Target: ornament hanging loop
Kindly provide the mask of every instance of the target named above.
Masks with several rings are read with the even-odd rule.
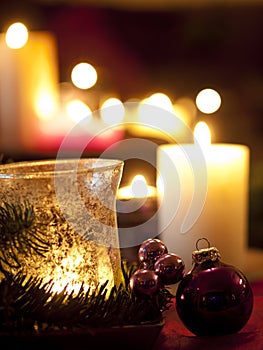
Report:
[[[200,241],[206,241],[207,245],[207,248],[210,248],[210,243],[208,239],[204,237],[200,238],[196,241],[196,249],[199,250],[200,250],[199,245]]]
[[[210,261],[214,262],[219,260],[220,258],[220,254],[217,248],[215,247],[211,247],[208,239],[204,237],[200,238],[196,241],[196,251],[193,251],[192,256],[192,262],[198,264],[198,265],[201,264],[206,261]],[[207,244],[207,248],[199,248],[199,244],[203,239]]]

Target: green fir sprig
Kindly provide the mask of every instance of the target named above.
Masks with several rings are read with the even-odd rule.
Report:
[[[21,204],[11,204],[4,202],[0,207],[0,268],[2,272],[6,269],[5,266],[13,268],[19,268],[21,264],[20,263],[21,256],[29,256],[33,251],[42,256],[48,249],[49,243],[45,238],[44,228],[45,226],[37,220],[33,206],[26,201]]]
[[[129,283],[130,277],[138,267],[136,263],[129,265],[126,261],[122,261],[121,269],[122,277],[121,282],[108,290],[107,283],[100,285],[94,290],[84,290],[84,283],[77,294],[67,292],[67,286],[60,292],[53,292],[54,280],[44,283],[41,278],[29,276],[19,269],[21,258],[34,252],[43,256],[48,248],[48,244],[45,240],[45,225],[41,224],[36,218],[33,206],[26,202],[18,204],[3,203],[0,207],[0,266],[3,277],[0,281],[0,334],[20,333],[42,334],[50,331],[73,330],[80,329],[91,330],[98,327],[110,327],[131,325],[155,324],[162,321],[164,311],[170,308],[174,296],[165,288],[160,289],[155,295],[139,298],[132,293]]]

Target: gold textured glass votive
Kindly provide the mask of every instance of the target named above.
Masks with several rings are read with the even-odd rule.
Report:
[[[116,194],[122,174],[123,162],[119,160],[94,158],[84,158],[80,159],[63,159],[38,161],[18,162],[0,165],[0,197],[1,213],[0,261],[1,275],[5,272],[15,274],[19,272],[29,277],[39,277],[43,284],[52,280],[52,291],[59,292],[64,288],[68,291],[77,293],[81,285],[92,290],[98,286],[108,281],[108,289],[118,282],[120,274],[120,254],[116,213]]]

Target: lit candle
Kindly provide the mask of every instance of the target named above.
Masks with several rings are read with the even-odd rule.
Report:
[[[52,286],[47,286],[51,291],[58,292],[64,290],[69,293],[73,292],[77,294],[82,286],[86,290],[95,291],[97,287],[106,283],[108,291],[121,281],[120,270],[121,266],[117,226],[116,209],[116,193],[122,172],[123,162],[118,160],[96,158],[88,159],[57,159],[51,160],[22,162],[0,165],[0,201],[1,209],[6,210],[13,208],[15,214],[26,217],[29,233],[33,232],[28,239],[25,231],[25,239],[15,240],[11,245],[1,248],[1,266],[9,275],[20,273],[27,278],[38,278],[41,285],[44,285],[52,280]],[[9,228],[11,233],[16,229]],[[1,274],[0,281],[5,274]],[[29,218],[34,217],[34,222]]]
[[[119,240],[122,251],[123,258],[129,261],[137,261],[137,255],[138,247],[145,239],[153,237],[157,235],[157,223],[156,219],[157,203],[157,194],[156,187],[148,185],[144,175],[136,175],[128,186],[120,187],[117,193],[117,214],[119,234]]]
[[[246,145],[232,144],[211,144],[208,127],[204,123],[195,128],[195,144],[169,145],[162,145],[157,148],[157,164],[158,174],[157,185],[159,194],[158,229],[161,234],[161,238],[167,245],[169,250],[179,254],[184,260],[188,270],[192,265],[192,251],[196,249],[196,241],[203,237],[207,238],[212,246],[216,246],[221,252],[222,260],[237,266],[245,271],[246,265],[245,253],[247,248],[248,201],[249,159],[249,149]],[[206,131],[205,135],[199,136]]]
[[[171,143],[171,140],[177,140],[188,139],[189,135],[189,129],[188,125],[191,119],[188,112],[184,111],[184,116],[182,112],[183,109],[179,110],[180,100],[175,109],[169,97],[162,93],[155,93],[149,97],[138,102],[127,102],[125,105],[125,120],[127,123],[127,132],[138,137],[145,137],[164,140]]]
[[[118,189],[118,199],[125,200],[129,200],[133,198],[141,198],[152,197],[156,196],[156,187],[148,185],[146,180],[144,176],[139,174],[135,176],[134,177],[130,185],[122,187]]]
[[[1,130],[0,137],[2,149],[9,151],[17,151],[17,149],[35,149],[36,141],[38,137],[39,126],[40,120],[52,118],[57,109],[58,97],[58,70],[56,42],[54,36],[48,32],[29,32],[28,39],[24,46],[16,48],[9,47],[6,42],[6,35],[2,33],[0,37],[0,114]]]

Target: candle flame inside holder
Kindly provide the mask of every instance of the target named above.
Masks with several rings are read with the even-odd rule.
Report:
[[[52,291],[59,292],[66,288],[67,293],[77,293],[81,286],[85,289],[91,288],[92,290],[108,281],[108,288],[113,287],[118,281],[120,269],[120,256],[115,206],[116,194],[122,172],[123,162],[118,160],[86,159],[76,160],[70,159],[33,162],[19,162],[0,166],[0,204],[8,203],[9,207],[13,205],[17,208],[13,213],[26,213],[28,209],[25,204],[25,198],[34,212],[33,221],[35,231],[24,229],[20,231],[18,237],[26,237],[27,241],[31,242],[30,247],[22,248],[22,240],[12,245],[13,261],[8,261],[12,257],[7,250],[0,251],[0,260],[2,268],[13,274],[19,271],[30,277],[37,277],[41,279],[43,284],[53,281]],[[38,253],[33,247],[39,246]]]

